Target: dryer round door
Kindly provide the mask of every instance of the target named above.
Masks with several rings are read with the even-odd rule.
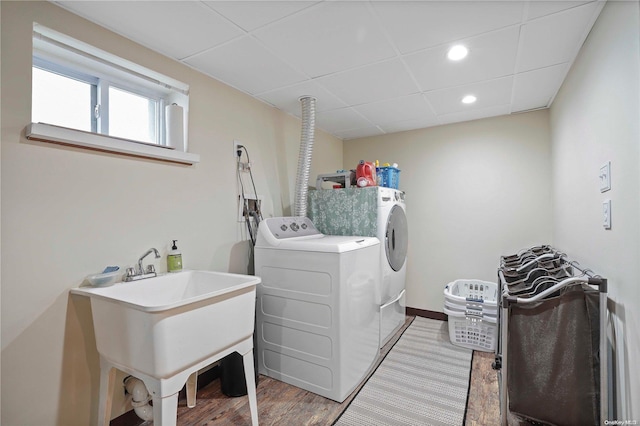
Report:
[[[391,267],[395,271],[399,271],[404,265],[406,258],[408,242],[408,230],[406,216],[404,210],[399,205],[395,205],[391,210],[387,221],[385,241],[385,247],[387,259]]]

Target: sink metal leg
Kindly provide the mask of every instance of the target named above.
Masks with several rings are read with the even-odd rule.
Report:
[[[253,348],[243,355],[244,372],[245,374],[247,391],[251,415],[252,425],[254,426],[258,426],[258,420],[257,399],[256,392],[255,375],[253,353]]]
[[[154,426],[176,426],[177,422],[178,393],[162,398],[158,397],[153,397],[153,416]]]
[[[186,385],[187,407],[191,408],[195,407],[196,403],[197,381],[198,371],[192,373],[187,380]]]
[[[115,380],[116,370],[108,363],[102,359],[100,361],[100,377],[99,400],[98,425],[101,426],[108,426],[111,419],[111,415],[112,399]]]

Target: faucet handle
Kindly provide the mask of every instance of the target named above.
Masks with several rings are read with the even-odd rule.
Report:
[[[152,264],[148,264],[150,265],[147,265],[146,273],[153,273],[157,272],[155,270],[155,266]]]
[[[133,267],[130,267],[126,269],[125,277],[131,277],[136,275],[135,270]]]

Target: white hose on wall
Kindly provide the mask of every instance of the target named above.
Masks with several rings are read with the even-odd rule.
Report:
[[[153,408],[148,402],[152,399],[143,381],[133,376],[128,376],[124,381],[126,392],[132,396],[132,405],[136,414],[143,420],[148,421],[153,419]]]
[[[296,180],[296,189],[294,201],[294,216],[306,216],[307,212],[307,201],[308,185],[315,132],[315,108],[316,98],[308,96],[299,98],[302,104],[302,112],[301,139]]]

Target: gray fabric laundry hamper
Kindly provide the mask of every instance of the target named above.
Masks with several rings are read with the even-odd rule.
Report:
[[[512,305],[509,309],[509,325],[507,342],[509,358],[508,369],[509,409],[514,414],[525,419],[547,425],[570,426],[598,425],[600,421],[599,332],[599,292],[585,285],[575,285],[563,289],[554,297],[545,299],[537,303]]]

